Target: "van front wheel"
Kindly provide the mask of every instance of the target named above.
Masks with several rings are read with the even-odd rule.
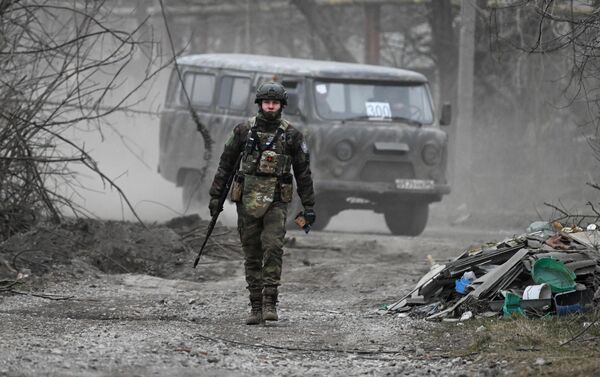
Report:
[[[384,211],[384,217],[387,225],[393,235],[416,236],[422,233],[427,223],[428,219],[429,206],[428,203],[403,203],[392,206]]]
[[[313,230],[320,231],[324,229],[329,223],[331,219],[338,211],[330,205],[319,205],[318,201],[315,207],[316,213],[316,220],[312,227]]]

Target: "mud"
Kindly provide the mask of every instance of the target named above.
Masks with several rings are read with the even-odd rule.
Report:
[[[441,324],[381,313],[382,305],[391,303],[410,290],[429,266],[428,255],[435,260],[443,260],[454,256],[470,244],[502,238],[510,234],[485,234],[452,228],[430,228],[421,237],[413,238],[370,234],[288,231],[279,307],[280,321],[265,325],[247,326],[244,321],[249,309],[243,274],[243,263],[235,229],[220,226],[215,229],[215,236],[196,271],[191,267],[207,223],[192,217],[154,225],[146,229],[137,224],[80,220],[57,226],[45,225],[10,239],[1,245],[0,294],[0,376],[219,376],[392,375],[409,376],[434,375],[439,376],[488,375],[491,367],[472,356],[454,357],[452,338],[441,336]],[[494,373],[511,374],[510,366],[493,369]]]

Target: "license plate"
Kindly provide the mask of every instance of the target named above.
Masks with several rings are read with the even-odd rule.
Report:
[[[395,182],[397,189],[414,189],[421,190],[432,189],[436,186],[433,180],[408,179],[396,179]]]

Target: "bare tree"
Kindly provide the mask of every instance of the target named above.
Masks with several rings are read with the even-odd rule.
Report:
[[[346,47],[339,35],[336,31],[338,23],[328,11],[318,6],[314,0],[290,0],[305,17],[311,28],[314,29],[328,51],[332,59],[337,61],[352,62],[356,62],[355,58]]]
[[[75,127],[100,131],[106,116],[119,111],[129,111],[141,100],[132,98],[162,67],[153,68],[155,57],[145,57],[137,52],[142,46],[147,51],[156,51],[154,42],[141,40],[139,25],[127,30],[115,22],[104,1],[18,0],[2,0],[0,4],[0,141],[0,236],[5,237],[27,225],[40,216],[47,216],[58,222],[67,210],[76,215],[86,214],[85,209],[75,204],[74,198],[81,186],[76,175],[71,168],[74,163],[81,164],[96,174],[106,184],[119,191],[131,209],[135,213],[120,188],[102,172],[83,146],[71,140],[68,132]]]
[[[506,210],[518,212],[540,201],[539,193],[561,199],[569,205],[592,198],[585,188],[584,179],[593,180],[597,175],[597,160],[590,158],[591,151],[583,146],[589,136],[591,145],[595,139],[598,109],[597,102],[590,94],[599,86],[597,64],[593,46],[597,45],[598,9],[578,1],[561,2],[548,0],[491,2],[483,0],[476,0],[477,12],[475,64],[475,117],[477,126],[473,130],[473,140],[485,140],[472,146],[475,156],[486,156],[486,159],[474,158],[472,174],[474,195],[469,195],[474,208],[484,206],[489,192]],[[515,194],[497,189],[505,183],[507,177],[511,177]],[[487,161],[495,161],[493,170]]]
[[[489,7],[490,42],[497,51],[511,49],[525,53],[529,56],[550,56],[563,63],[553,71],[558,73],[555,81],[561,84],[562,93],[571,105],[582,100],[587,104],[587,122],[598,124],[598,114],[600,102],[598,94],[600,90],[600,70],[598,32],[600,25],[600,3],[587,1],[523,0],[507,6]],[[522,88],[527,89],[529,85],[525,84]]]

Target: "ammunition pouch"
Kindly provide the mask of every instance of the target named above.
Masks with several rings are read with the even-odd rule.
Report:
[[[241,161],[240,172],[245,175],[255,175],[256,173],[259,155],[258,152],[253,152],[251,153],[245,153]]]
[[[244,178],[243,175],[237,174],[233,177],[233,181],[231,189],[230,198],[232,202],[240,202],[242,197],[243,187]]]
[[[283,177],[290,174],[292,162],[291,158],[289,155],[277,153],[271,150],[268,150],[261,153],[256,151],[250,154],[247,154],[242,158],[241,163],[240,172],[245,175],[268,176]]]
[[[279,171],[278,167],[281,155],[272,150],[268,150],[261,153],[256,172],[261,175],[277,175]]]
[[[293,194],[293,183],[292,176],[288,174],[286,174],[279,180],[280,198],[281,202],[286,203],[287,203],[291,202]]]

